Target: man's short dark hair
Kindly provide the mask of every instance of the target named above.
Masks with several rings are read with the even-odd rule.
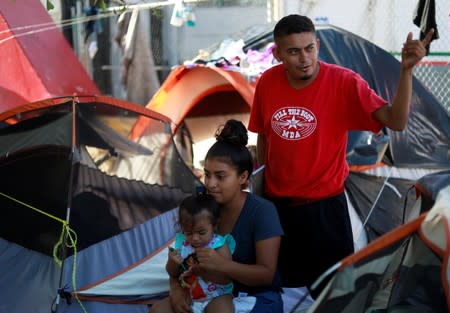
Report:
[[[296,14],[292,14],[284,17],[279,20],[276,24],[274,28],[273,34],[274,40],[278,39],[285,36],[296,33],[310,32],[315,34],[315,27],[311,19],[306,16]]]

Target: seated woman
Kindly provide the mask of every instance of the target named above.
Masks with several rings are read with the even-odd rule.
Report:
[[[226,275],[234,281],[234,297],[252,296],[257,299],[250,313],[283,313],[283,307],[280,276],[277,270],[277,261],[281,237],[283,233],[275,207],[271,202],[253,194],[244,191],[248,186],[250,175],[253,169],[252,157],[247,147],[248,137],[246,127],[238,120],[228,120],[224,127],[216,135],[216,143],[211,147],[206,155],[204,168],[205,178],[205,185],[208,193],[214,197],[221,210],[218,226],[218,233],[223,235],[231,234],[237,244],[231,260],[222,256],[212,249],[208,248],[195,248],[198,264],[192,267],[193,272],[203,277],[207,276],[214,280],[214,275],[221,276]],[[191,307],[192,300],[190,294],[185,292],[176,278],[170,277],[170,296],[154,304],[151,309],[151,313],[184,312],[192,312]]]

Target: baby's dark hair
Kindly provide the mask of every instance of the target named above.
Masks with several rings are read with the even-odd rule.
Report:
[[[315,34],[316,33],[314,24],[311,19],[306,16],[296,14],[292,14],[284,17],[279,20],[276,24],[274,28],[273,35],[275,41],[280,38],[285,36],[297,33],[310,32]]]
[[[249,177],[252,173],[253,169],[253,159],[251,154],[247,147],[248,139],[248,133],[246,128],[242,122],[234,119],[229,119],[224,126],[219,128],[216,132],[216,141],[208,151],[205,157],[205,160],[216,158],[236,168],[239,175],[248,170]]]
[[[218,205],[214,198],[210,194],[199,193],[186,197],[181,203],[179,207],[179,220],[178,222],[179,226],[182,226],[184,222],[194,223],[197,215],[205,210],[209,212],[210,218],[210,222],[215,226],[217,226],[220,215],[220,210]],[[185,216],[182,212],[188,213],[186,214],[191,217],[189,221],[184,221],[181,219]]]

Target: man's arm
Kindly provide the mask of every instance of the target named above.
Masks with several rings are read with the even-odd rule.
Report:
[[[391,106],[385,106],[380,108],[373,113],[374,118],[375,118],[392,130],[399,131],[403,130],[407,124],[409,114],[409,110],[412,94],[412,88],[413,68],[426,54],[426,46],[431,42],[434,31],[432,28],[422,41],[418,40],[414,40],[411,33],[408,34],[407,39],[402,48],[402,57],[399,81],[395,95]]]
[[[265,164],[266,146],[266,139],[263,134],[258,134],[257,139],[257,143],[256,154],[257,162],[260,166]]]

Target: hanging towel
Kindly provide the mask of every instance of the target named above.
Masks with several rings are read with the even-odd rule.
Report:
[[[420,41],[424,38],[431,28],[435,30],[431,41],[439,38],[435,16],[436,12],[435,7],[435,0],[419,0],[419,1],[415,10],[413,19],[413,23],[420,28]],[[427,55],[429,54],[430,44],[426,46],[427,51]]]

